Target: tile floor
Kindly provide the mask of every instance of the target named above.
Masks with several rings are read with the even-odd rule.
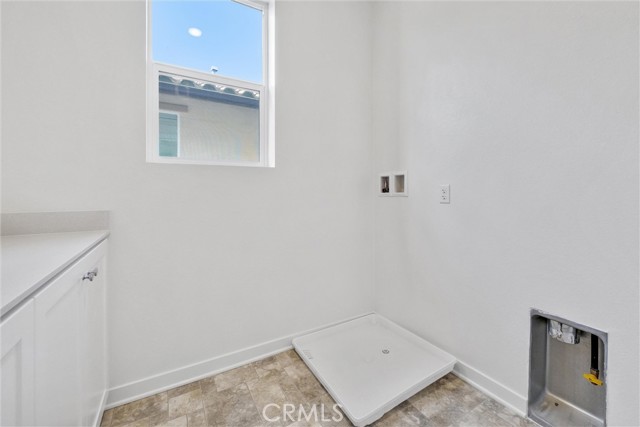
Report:
[[[153,427],[157,426],[188,427],[210,426],[231,427],[284,427],[351,426],[350,422],[333,411],[333,400],[293,350],[289,351],[207,378],[105,411],[100,427]],[[374,424],[379,427],[440,426],[510,427],[517,426],[532,427],[536,424],[519,416],[453,375],[449,374],[404,402]],[[313,404],[317,405],[317,421],[311,416],[310,421],[285,419],[282,409],[286,404],[293,404],[297,415],[300,404],[309,415]],[[320,403],[325,406],[324,418],[331,421],[322,421]],[[269,421],[262,416],[263,408],[271,403],[265,414]]]

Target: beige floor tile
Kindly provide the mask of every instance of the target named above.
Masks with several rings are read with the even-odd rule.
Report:
[[[113,413],[113,409],[109,409],[109,410],[104,411],[102,417],[100,425],[100,427],[110,427],[111,425]]]
[[[204,409],[188,414],[187,415],[187,423],[188,427],[203,427],[207,426],[206,420],[205,417]]]
[[[149,418],[150,427],[168,427],[187,426],[187,415],[182,415],[170,416],[168,411],[164,411],[151,416]]]
[[[404,412],[400,410],[392,410],[386,414],[379,420],[374,423],[373,426],[378,427],[415,427],[419,425],[410,418],[406,416]]]
[[[195,381],[182,386],[181,386],[168,390],[167,393],[169,399],[189,392],[195,390],[200,390],[200,381]]]
[[[465,409],[461,407],[461,402],[453,392],[445,387],[446,382],[442,381],[428,387],[409,400],[412,405],[425,416],[429,423],[438,426],[446,426],[455,425],[460,422],[465,415]]]
[[[203,396],[200,387],[199,387],[187,392],[168,399],[168,415],[170,419],[176,417],[188,414],[203,409]]]
[[[215,376],[214,379],[217,391],[223,391],[244,383],[258,378],[256,371],[251,365],[245,365],[222,373]]]
[[[289,424],[285,427],[324,427],[319,423],[309,423],[305,421],[296,421],[296,422]]]
[[[217,414],[213,417],[218,426],[251,426],[264,425],[264,421],[257,409],[252,399],[241,398],[226,403]],[[209,420],[210,424],[212,421],[211,416]]]
[[[280,365],[276,356],[271,356],[264,359],[257,361],[252,364],[259,378],[269,374],[271,372],[275,371],[279,371],[282,369]]]
[[[323,394],[325,391],[323,387],[307,367],[303,364],[295,363],[284,368],[285,372],[294,380],[296,386],[307,400],[313,399],[313,398]]]
[[[146,398],[135,401],[119,407],[115,408],[112,417],[111,427],[117,427],[132,423],[149,417],[167,411],[167,393],[163,392]]]
[[[298,357],[294,350],[287,350],[287,351],[279,353],[274,356],[278,362],[281,368],[291,365],[294,361]]]
[[[439,395],[444,395],[446,390],[445,386],[449,380],[447,375],[422,390],[411,397],[407,400],[411,403],[414,403],[424,399],[425,397],[432,398],[435,391],[437,390]]]
[[[284,383],[288,382],[293,383],[292,379],[286,372],[283,368],[278,369],[262,370],[261,371],[258,378],[251,380],[247,381],[246,384],[249,385],[258,381],[263,382],[267,381],[268,382]]]
[[[210,393],[215,393],[217,392],[217,388],[215,382],[215,376],[211,376],[213,377],[208,377],[200,380],[198,382],[200,386],[203,396]]]
[[[515,414],[514,414],[510,420],[511,424],[512,424],[517,427],[541,427],[537,423],[528,418],[525,418],[519,415]]]
[[[494,427],[514,427],[511,423],[498,416],[498,414],[491,409],[491,404],[488,402],[484,402],[472,411],[466,413],[464,417],[455,424],[458,426],[465,427],[489,426]]]
[[[299,365],[303,367],[308,369],[306,364],[305,363],[295,351],[292,351],[292,355],[291,353],[289,356],[292,362],[291,364],[294,365]]]
[[[498,402],[494,400],[489,398],[484,402],[482,412],[494,414],[513,426],[522,427],[533,427],[538,425],[532,421],[517,414],[503,405]]]
[[[133,422],[123,425],[123,427],[150,427],[150,424],[148,416],[147,418],[137,420]]]
[[[441,384],[436,383],[429,386],[407,400],[414,406],[414,407],[427,416],[429,416],[441,409],[445,407],[456,406],[456,402],[454,396],[447,390],[442,387]]]
[[[235,387],[218,392],[211,392],[204,395],[203,400],[205,408],[205,414],[208,425],[225,427],[230,426],[245,426],[262,425],[263,420],[253,400],[247,385],[243,383]]]
[[[301,406],[307,411],[310,410],[310,402],[303,395],[298,389],[293,381],[287,376],[279,383],[279,385],[285,396],[285,402],[289,405],[288,408],[292,408],[297,412]],[[289,420],[284,419],[285,423],[289,421],[293,422],[298,421],[297,419]]]
[[[157,421],[150,420],[150,427],[187,427],[188,423],[187,422],[187,415],[182,416],[178,417],[161,421],[155,420]]]
[[[311,405],[315,406],[318,417],[316,421],[320,422],[323,426],[330,427],[346,427],[351,426],[350,422],[330,395],[324,390],[308,401]]]
[[[334,401],[294,351],[290,350],[232,370],[109,410],[104,413],[101,427],[258,427],[351,427],[350,421],[344,415],[342,420],[330,419],[337,416],[333,411]],[[520,416],[482,393],[454,375],[449,374],[418,393],[392,410],[373,425],[380,427],[537,427],[535,423]],[[262,411],[269,404],[266,415],[277,420],[272,422],[264,418]],[[288,414],[283,413],[284,405],[288,405]]]
[[[248,386],[254,403],[262,418],[271,425],[276,426],[282,426],[286,425],[282,419],[282,409],[287,402],[285,394],[277,381],[266,379],[262,379],[249,383]]]
[[[413,423],[418,426],[422,427],[426,427],[430,425],[429,421],[425,415],[416,408],[408,401],[404,401],[399,405],[394,410],[402,411],[405,417],[409,419]]]

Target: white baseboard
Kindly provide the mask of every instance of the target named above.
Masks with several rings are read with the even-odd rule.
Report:
[[[114,387],[109,390],[108,398],[105,410],[161,392],[247,364],[292,348],[291,342],[293,338],[371,314],[370,312],[308,330],[286,336],[199,362],[183,367],[165,372],[136,381]]]
[[[93,427],[97,427],[100,426],[102,420],[102,416],[104,411],[105,410],[109,391],[105,390],[103,393],[100,405],[92,425]]]
[[[463,380],[499,402],[510,408],[522,416],[526,417],[527,411],[527,398],[517,393],[511,389],[489,377],[472,367],[462,361],[458,360],[453,370],[454,374]]]

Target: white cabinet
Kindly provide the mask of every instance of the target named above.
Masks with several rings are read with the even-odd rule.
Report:
[[[77,277],[80,270],[72,269],[53,282],[35,298],[36,312],[36,421],[38,425],[71,426],[80,425],[80,371],[79,367],[80,355],[80,299],[81,277]]]
[[[34,424],[34,306],[33,301],[29,301],[0,323],[1,351],[0,380],[1,388],[0,425],[7,426],[30,425]]]
[[[103,242],[83,257],[51,283],[35,297],[35,319],[36,333],[35,346],[36,424],[51,426],[81,426],[94,425],[99,415],[106,390],[105,327],[105,284],[104,277],[106,242]]]
[[[81,289],[81,306],[80,310],[81,322],[81,338],[80,342],[82,359],[80,363],[82,370],[81,374],[82,384],[81,392],[82,396],[82,425],[97,425],[100,421],[102,407],[106,398],[106,391],[108,387],[106,349],[106,308],[105,304],[106,296],[106,258],[104,256],[87,271],[97,271],[98,275],[91,281],[85,280]]]
[[[27,425],[50,426],[88,426],[97,425],[106,396],[107,385],[105,316],[106,260],[107,241],[105,240],[89,251],[64,271],[45,285],[1,324],[2,342],[2,381],[1,414],[2,426],[23,426]]]

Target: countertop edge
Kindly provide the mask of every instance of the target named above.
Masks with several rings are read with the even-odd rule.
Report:
[[[90,244],[79,251],[58,267],[10,301],[3,304],[0,310],[0,319],[4,320],[5,316],[10,315],[12,311],[20,306],[49,282],[64,272],[83,256],[107,239],[110,235],[110,230],[104,230],[102,234]]]

